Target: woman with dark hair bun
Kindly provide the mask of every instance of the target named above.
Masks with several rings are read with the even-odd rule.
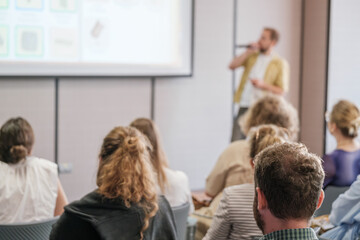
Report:
[[[150,163],[149,152],[152,148],[146,137],[133,127],[116,127],[105,137],[99,155],[100,161],[96,181],[98,188],[81,199],[72,203],[65,207],[65,211],[53,228],[50,238],[52,240],[59,239],[96,239],[119,240],[138,239],[171,240],[176,239],[176,230],[170,205],[163,196],[157,196],[155,174]]]
[[[34,135],[32,127],[25,119],[19,117],[10,119],[0,128],[0,174],[1,178],[0,185],[0,224],[6,224],[20,222],[30,222],[44,220],[62,214],[64,206],[68,203],[58,177],[57,166],[55,163],[31,155],[34,142]]]

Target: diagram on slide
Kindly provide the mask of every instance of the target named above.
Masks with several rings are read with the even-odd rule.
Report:
[[[78,0],[51,0],[51,10],[59,12],[73,12],[77,10],[78,2]]]
[[[5,56],[9,55],[8,54],[9,43],[8,40],[8,28],[5,26],[0,26],[0,57]]]
[[[4,9],[8,8],[8,0],[0,0],[0,9]]]
[[[16,30],[16,54],[19,56],[42,56],[43,54],[43,29],[40,27],[17,27]]]
[[[16,0],[16,7],[22,9],[35,10],[39,10],[43,8],[43,0]]]
[[[78,40],[77,33],[76,29],[69,29],[53,28],[50,32],[50,53],[52,57],[57,58],[63,58],[71,60],[78,58],[78,52],[79,54],[78,45]]]

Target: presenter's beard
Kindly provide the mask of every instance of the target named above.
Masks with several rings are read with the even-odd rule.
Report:
[[[263,218],[258,210],[258,198],[257,193],[256,191],[254,200],[253,205],[253,211],[254,217],[259,228],[262,232],[264,234],[265,234],[264,232],[264,228],[265,224]]]
[[[264,48],[259,48],[259,50],[262,54],[263,53],[267,52],[268,49]]]

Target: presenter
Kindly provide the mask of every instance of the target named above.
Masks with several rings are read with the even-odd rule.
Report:
[[[233,124],[232,141],[240,140],[245,138],[244,134],[241,131],[238,121],[241,115],[243,115],[252,104],[260,98],[269,93],[280,95],[283,95],[288,90],[289,78],[289,69],[287,61],[274,53],[273,49],[279,40],[279,33],[274,28],[264,28],[259,40],[247,46],[247,50],[242,54],[234,58],[228,67],[232,70],[240,67],[244,67],[244,71],[242,75],[240,83],[234,96],[234,100],[235,104],[239,104],[239,112]]]

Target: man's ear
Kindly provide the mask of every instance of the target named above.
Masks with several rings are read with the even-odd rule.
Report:
[[[317,207],[316,209],[319,209],[321,206],[325,197],[325,194],[323,190],[322,189],[318,200]]]
[[[337,128],[335,123],[331,122],[328,122],[327,126],[328,125],[329,132],[332,134],[335,132],[336,128]]]
[[[250,164],[253,169],[254,169],[255,165],[254,164],[254,159],[252,157],[250,160]]]
[[[262,210],[267,208],[267,201],[264,194],[260,188],[258,187],[256,187],[257,194],[258,204],[258,210]]]

